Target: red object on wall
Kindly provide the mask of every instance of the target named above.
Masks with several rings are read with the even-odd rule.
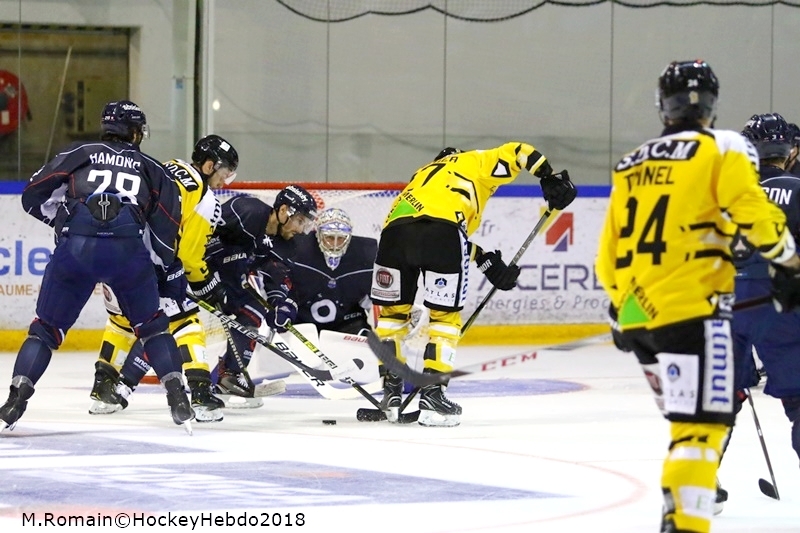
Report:
[[[0,70],[0,136],[4,136],[14,132],[19,128],[21,117],[29,117],[28,97],[24,87],[16,75],[6,70]]]

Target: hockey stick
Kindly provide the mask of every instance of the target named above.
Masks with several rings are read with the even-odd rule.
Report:
[[[272,344],[266,337],[255,332],[206,302],[197,298],[192,295],[187,296],[194,301],[201,307],[216,317],[225,325],[231,327],[243,335],[257,342],[272,352],[314,378],[323,381],[337,380],[351,371],[348,369],[343,369],[322,370],[313,368],[301,362],[299,358],[283,343]],[[358,366],[355,360],[353,365]]]
[[[538,234],[550,216],[552,211],[548,209],[541,217],[508,265],[509,266],[515,265],[522,257],[531,243]],[[493,286],[460,330],[462,337],[476,319],[477,317],[497,290],[497,287]]]
[[[377,357],[390,372],[400,377],[405,381],[411,383],[417,387],[423,387],[438,384],[445,384],[450,377],[451,373],[435,374],[426,374],[413,370],[397,358],[394,343],[383,343],[379,337],[373,332],[368,332],[368,339],[369,345]],[[544,225],[551,214],[549,208],[541,217],[509,264],[509,266],[516,264]],[[462,335],[466,332],[494,294],[498,288],[493,286],[461,329]],[[417,391],[412,391],[413,395]]]
[[[324,363],[333,370],[339,368],[331,358],[327,356],[295,327],[291,323],[287,323],[284,327],[307,348]],[[339,379],[349,385],[366,399],[383,414],[380,410],[380,402],[351,377],[348,375]],[[242,286],[266,308],[271,310],[274,309],[255,288],[250,282],[244,281]],[[408,423],[416,421],[418,417],[418,413],[416,417],[401,416],[400,423]],[[360,359],[354,359],[354,363],[359,368],[363,368],[364,364]]]
[[[762,449],[767,465],[772,482],[771,484],[761,477],[758,482],[759,488],[764,495],[776,500],[780,500],[775,477],[760,424],[757,416],[752,395],[749,389],[746,389],[746,393],[752,412],[755,425]]]

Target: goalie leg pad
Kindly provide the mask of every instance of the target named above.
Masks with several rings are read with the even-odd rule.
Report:
[[[716,478],[721,452],[728,435],[728,426],[721,424],[671,422],[671,441],[669,453],[663,464],[662,485],[665,501],[665,522],[673,521],[676,530],[709,533],[717,495],[717,485]]]

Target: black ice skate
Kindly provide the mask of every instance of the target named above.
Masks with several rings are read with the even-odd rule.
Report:
[[[211,380],[204,375],[200,376],[196,376],[192,374],[193,370],[186,370],[187,379],[191,393],[191,404],[198,422],[217,422],[223,420],[223,413],[221,408],[225,406],[224,402],[212,394],[211,389]]]
[[[446,385],[430,385],[421,389],[420,394],[419,405],[420,413],[418,421],[420,425],[431,427],[453,427],[460,425],[460,416],[462,412],[462,408],[457,404],[448,399],[445,395]],[[424,373],[431,373],[435,372],[425,368]]]
[[[182,377],[178,372],[171,372],[162,378],[161,381],[167,391],[167,398],[173,420],[178,425],[184,425],[187,433],[192,434],[191,421],[195,418],[195,414],[184,389]]]
[[[115,389],[119,373],[112,365],[104,361],[96,361],[94,383],[90,396],[93,402],[89,409],[89,414],[111,414],[125,409],[128,405],[127,400],[116,393]]]
[[[0,407],[0,432],[7,430],[13,430],[18,420],[25,412],[27,405],[27,400],[34,394],[34,388],[29,379],[22,376],[15,376],[12,380],[9,396],[5,404]]]
[[[719,480],[717,478],[716,485],[716,496],[714,508],[714,515],[718,515],[722,512],[724,507],[724,502],[728,501],[728,491],[721,487]]]
[[[380,404],[380,408],[386,415],[387,420],[391,422],[397,422],[399,418],[399,409],[402,403],[403,382],[401,378],[385,370],[381,367],[383,375],[383,397]]]
[[[246,370],[238,374],[224,368],[219,375],[219,379],[214,391],[216,395],[221,397],[226,408],[258,408],[263,406],[263,400],[259,397],[255,397],[255,387],[249,375]]]

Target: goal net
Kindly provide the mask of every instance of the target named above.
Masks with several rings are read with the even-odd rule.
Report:
[[[405,184],[383,183],[379,184],[345,183],[328,184],[320,183],[298,183],[313,196],[317,203],[318,211],[333,207],[343,209],[350,217],[353,224],[353,235],[378,238],[384,219],[388,213],[392,203]],[[217,197],[223,204],[236,196],[247,195],[257,197],[272,206],[276,196],[288,183],[243,182],[233,184],[228,188],[216,192]],[[206,353],[209,364],[213,366],[217,358],[223,355],[226,349],[226,335],[221,323],[215,316],[201,309],[200,317],[206,332]],[[257,365],[260,357],[253,357],[253,364]],[[251,374],[258,373],[258,368],[251,368]],[[258,345],[258,351],[263,349]]]

